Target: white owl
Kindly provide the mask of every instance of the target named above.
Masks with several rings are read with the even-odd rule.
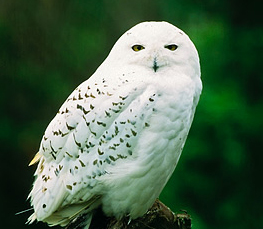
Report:
[[[200,73],[199,57],[195,47],[187,35],[181,30],[166,22],[144,22],[135,26],[122,35],[116,43],[107,58],[90,78],[77,87],[67,99],[48,126],[42,139],[39,151],[31,163],[39,162],[35,175],[36,179],[29,195],[34,212],[29,219],[30,223],[36,220],[46,222],[50,225],[66,225],[79,214],[87,211],[91,221],[93,209],[101,206],[106,216],[113,216],[119,219],[127,215],[132,219],[142,216],[152,205],[163,189],[176,167],[189,131],[202,88]]]

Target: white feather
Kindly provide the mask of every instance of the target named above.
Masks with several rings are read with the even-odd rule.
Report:
[[[146,22],[137,25],[121,36],[106,59],[93,75],[72,92],[46,130],[40,145],[39,153],[40,161],[35,175],[36,179],[32,190],[30,194],[31,202],[35,212],[29,219],[31,222],[35,220],[47,222],[52,225],[65,225],[73,218],[84,210],[90,213],[91,219],[93,209],[101,205],[106,215],[110,215],[120,218],[128,214],[133,219],[143,215],[158,197],[174,170],[178,161],[193,119],[194,112],[202,89],[198,54],[193,44],[185,33],[169,23],[163,22]],[[141,45],[144,49],[135,53],[133,49],[133,45]],[[176,45],[177,50],[169,50],[168,45]]]

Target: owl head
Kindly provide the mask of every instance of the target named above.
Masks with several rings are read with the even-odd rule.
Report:
[[[168,22],[143,22],[133,27],[122,35],[113,47],[107,59],[111,64],[115,63],[116,66],[128,66],[134,69],[150,71],[157,74],[164,74],[168,71],[177,74],[183,74],[195,78],[200,78],[200,67],[198,54],[194,45],[188,36],[184,32]]]

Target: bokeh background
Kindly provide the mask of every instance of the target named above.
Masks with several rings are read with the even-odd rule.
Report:
[[[106,57],[116,40],[128,29],[139,22],[149,20],[165,20],[184,30],[191,38],[199,51],[202,70],[202,78],[204,87],[193,125],[177,169],[160,197],[175,213],[184,208],[192,216],[193,229],[222,228],[263,228],[262,206],[263,202],[262,182],[263,140],[262,136],[263,120],[263,80],[262,75],[263,45],[262,13],[259,1],[217,0],[143,0],[124,1],[110,0],[71,1],[55,0],[29,0],[25,1],[13,0],[0,0],[0,108],[0,144],[1,148],[0,173],[1,186],[0,191],[1,208],[0,221],[1,228],[49,228],[41,223],[28,226],[24,224],[30,212],[15,216],[16,212],[29,208],[29,204],[26,199],[31,187],[35,167],[27,167],[29,162],[37,151],[44,130],[70,92],[90,76]]]

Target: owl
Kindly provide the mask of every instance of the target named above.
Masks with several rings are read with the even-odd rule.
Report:
[[[199,59],[195,46],[184,32],[171,24],[166,22],[141,22],[123,34],[114,45],[108,56],[91,77],[76,88],[66,100],[46,129],[40,145],[39,151],[29,165],[38,163],[32,190],[29,195],[34,212],[29,218],[29,224],[36,220],[46,222],[51,226],[58,225],[64,226],[79,215],[85,212],[88,216],[87,229],[95,209],[101,207],[106,216],[112,216],[118,219],[127,216],[132,220],[145,214],[160,194],[175,169],[182,151],[191,125],[202,88]]]

